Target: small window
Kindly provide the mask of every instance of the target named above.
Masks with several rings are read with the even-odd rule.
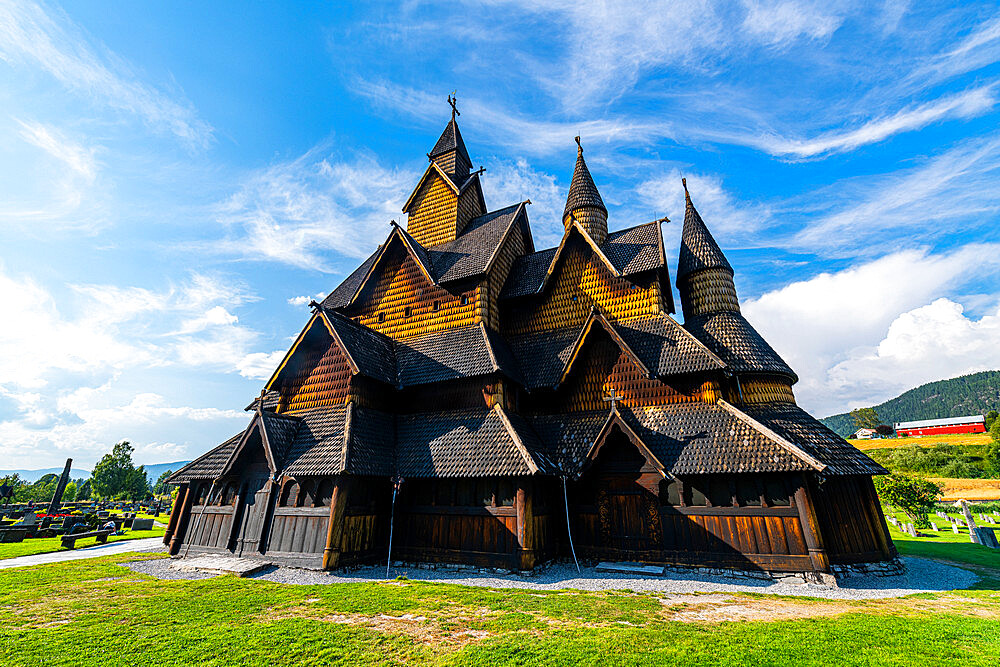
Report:
[[[702,507],[707,505],[707,498],[702,489],[702,483],[694,484],[689,483],[685,487],[689,489],[689,500],[688,504],[691,506]]]
[[[236,487],[235,483],[231,482],[225,485],[221,498],[220,505],[233,505],[236,494]]]
[[[749,507],[760,506],[761,502],[760,498],[761,494],[756,479],[751,479],[741,478],[737,480],[736,488],[737,490],[737,498],[739,505]]]
[[[407,305],[404,309],[404,317],[409,318],[411,317],[412,313],[412,307],[408,306]]]
[[[383,312],[379,312],[377,318],[377,319],[379,323],[383,323],[385,319],[385,313]]]
[[[312,482],[307,482],[302,485],[296,504],[297,507],[308,507],[312,506],[314,496],[313,491],[314,487]]]
[[[463,294],[461,297],[461,305],[464,306],[468,305],[470,301],[470,298],[468,294]]]
[[[773,507],[790,505],[789,495],[783,479],[776,477],[771,477],[766,480],[765,485],[765,495],[768,505]]]
[[[571,298],[572,302],[577,302],[578,298],[578,296],[574,294]]]
[[[324,479],[320,484],[316,494],[315,503],[315,507],[325,507],[329,506],[332,500],[333,490],[333,482],[329,479]]]
[[[496,506],[513,506],[515,501],[516,491],[513,481],[508,479],[503,479],[499,481],[496,496]]]
[[[732,506],[732,495],[728,480],[724,478],[715,478],[710,481],[709,486],[709,496],[712,506],[717,507],[723,507]]]
[[[295,481],[291,481],[286,483],[279,500],[279,506],[285,507],[290,506],[294,506],[299,490],[299,486]]]
[[[660,491],[661,503],[672,506],[680,506],[680,482],[677,480],[663,480],[660,484]]]
[[[440,301],[436,299],[433,303],[433,311],[436,312],[440,310]]]

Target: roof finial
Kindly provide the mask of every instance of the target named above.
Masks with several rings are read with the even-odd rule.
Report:
[[[264,405],[264,401],[267,391],[266,387],[261,390],[260,396],[257,402],[256,410],[258,414],[262,414]]]
[[[578,155],[582,155],[582,149],[581,138],[578,134],[578,136],[574,137],[576,144],[577,142],[578,148]]]
[[[451,106],[452,110],[452,120],[455,120],[456,116],[460,116],[460,112],[457,111],[457,91],[453,91],[448,97],[448,101]]]
[[[682,184],[684,189],[686,202],[687,204],[691,204],[691,201],[686,182],[686,178],[682,177]]]

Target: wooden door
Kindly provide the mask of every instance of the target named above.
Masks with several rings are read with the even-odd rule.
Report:
[[[618,551],[630,553],[656,551],[662,548],[661,533],[657,500],[655,496],[631,478],[612,478],[604,480],[598,499],[598,510],[601,526],[603,546]]]
[[[269,496],[269,491],[266,477],[257,477],[247,481],[244,489],[242,521],[234,552],[237,556],[258,554],[262,534]]]

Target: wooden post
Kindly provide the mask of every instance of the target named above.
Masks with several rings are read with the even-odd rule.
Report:
[[[794,496],[807,547],[814,570],[820,572],[828,572],[830,564],[828,556],[824,546],[815,511],[808,490],[808,479],[802,474],[800,484]]]
[[[184,496],[184,500],[179,512],[175,531],[171,539],[169,550],[169,555],[175,555],[179,553],[184,538],[194,499],[195,483],[189,483]]]
[[[186,492],[189,485],[186,483],[181,485],[176,496],[166,530],[164,534],[163,541],[163,545],[169,545],[171,538],[175,531],[177,526],[179,517]]]
[[[330,511],[326,544],[323,555],[322,568],[327,570],[336,568],[340,564],[341,551],[340,547],[343,535],[346,511],[348,480],[342,475],[337,478],[333,491],[330,504]]]
[[[533,509],[533,485],[530,479],[520,479],[516,497],[517,527],[517,536],[519,548],[519,554],[518,563],[521,570],[531,570],[535,565],[536,558],[535,547],[535,519]]]

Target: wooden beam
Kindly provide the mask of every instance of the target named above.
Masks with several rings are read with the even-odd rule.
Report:
[[[169,545],[172,536],[176,529],[187,489],[190,485],[186,483],[179,487],[177,495],[174,501],[167,527],[164,534],[163,541],[163,545]]]
[[[517,535],[519,550],[519,566],[521,570],[532,570],[536,564],[535,541],[535,519],[533,507],[533,494],[535,486],[530,479],[522,478],[519,483],[515,501],[517,513]]]
[[[870,478],[864,478],[859,482],[866,487],[866,492],[868,503],[868,508],[875,525],[875,538],[881,552],[886,559],[892,559],[897,555],[897,551],[892,541],[877,493]]]
[[[815,571],[822,572],[829,572],[830,564],[819,527],[817,518],[808,488],[808,481],[805,475],[801,475],[799,485],[794,496],[811,563]]]
[[[175,531],[171,539],[169,550],[169,555],[175,555],[179,552],[182,545],[190,515],[196,483],[190,482],[184,496],[184,500],[181,506]]]
[[[348,488],[348,479],[341,474],[335,483],[331,499],[327,538],[323,555],[322,566],[324,570],[335,569],[339,564],[341,556],[341,547],[346,511]]]

